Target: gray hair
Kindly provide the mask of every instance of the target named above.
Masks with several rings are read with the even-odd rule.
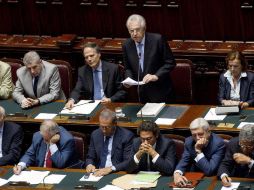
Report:
[[[239,141],[246,141],[253,142],[254,144],[254,125],[250,124],[245,124],[247,125],[244,125],[240,131],[239,136]]]
[[[146,28],[146,21],[144,17],[140,15],[136,14],[133,14],[129,16],[126,22],[126,26],[128,29],[129,24],[132,22],[138,22],[142,28]]]
[[[1,116],[5,117],[6,113],[5,115],[5,110],[1,105],[0,107],[0,116]]]
[[[117,118],[116,117],[116,113],[113,111],[107,108],[105,108],[105,110],[104,108],[100,114],[99,118],[102,119],[109,120],[110,119],[114,125],[115,123],[116,125]]]
[[[202,128],[207,131],[207,129],[208,131],[210,127],[208,122],[203,118],[198,118],[194,119],[191,123],[189,128],[192,129]]]
[[[23,61],[24,65],[28,65],[34,63],[38,63],[40,61],[40,57],[38,53],[34,51],[31,51],[27,52],[24,56]]]
[[[85,48],[90,48],[95,49],[96,53],[100,53],[100,47],[98,46],[99,45],[94,42],[87,42],[89,43],[85,43],[83,47],[83,53]]]
[[[58,125],[55,121],[51,120],[44,120],[40,126],[40,131],[47,131],[50,135],[54,135],[60,132],[59,126]]]

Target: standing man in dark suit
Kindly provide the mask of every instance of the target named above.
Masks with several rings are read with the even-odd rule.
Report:
[[[207,176],[211,176],[216,174],[220,163],[224,156],[225,152],[225,145],[223,140],[218,136],[210,131],[210,127],[208,123],[205,119],[201,118],[197,118],[190,123],[190,129],[192,136],[185,139],[184,151],[181,159],[176,167],[176,169],[174,172],[174,184],[180,187],[184,187],[187,185],[188,179],[182,175],[186,172],[191,171],[203,172]]]
[[[5,116],[5,112],[4,108],[0,106],[0,166],[8,165],[12,165],[16,163],[18,160],[20,156],[21,150],[22,149],[23,133],[22,128],[18,125],[12,122],[8,122],[4,121]]]
[[[132,141],[134,134],[128,130],[120,127],[116,126],[116,113],[108,109],[104,109],[100,114],[99,120],[100,124],[100,128],[94,131],[91,136],[89,148],[86,160],[86,172],[95,172],[95,176],[103,176],[108,174],[113,171],[126,170],[128,166],[128,161],[130,156]]]
[[[248,124],[247,123],[241,130],[239,134],[239,137],[232,138],[229,142],[227,146],[227,148],[225,156],[220,165],[218,172],[218,177],[220,177],[224,186],[231,186],[231,181],[232,181],[230,177],[242,177],[253,178],[254,176],[254,125]]]
[[[143,121],[137,130],[137,132],[140,137],[136,138],[133,143],[132,150],[131,158],[128,169],[129,173],[140,171],[157,171],[161,172],[166,175],[172,175],[175,168],[176,160],[176,155],[175,144],[171,139],[167,138],[160,134],[160,130],[156,123],[149,121]]]
[[[41,125],[39,132],[34,133],[31,145],[23,156],[17,166],[14,166],[13,170],[15,174],[20,174],[21,171],[27,167],[31,166],[52,168],[62,168],[75,166],[79,163],[78,159],[75,153],[75,142],[73,136],[66,130],[60,126],[52,120],[44,120]]]
[[[121,82],[121,76],[117,65],[101,60],[100,47],[95,43],[85,43],[83,50],[83,54],[87,65],[82,66],[79,70],[78,75],[78,80],[74,89],[71,94],[70,98],[65,107],[71,109],[76,102],[81,98],[93,100],[101,100],[102,103],[106,103],[123,101],[125,98],[126,92],[123,90]]]
[[[175,61],[172,52],[167,43],[160,34],[150,33],[146,32],[146,22],[144,18],[140,15],[133,14],[129,17],[126,23],[131,38],[127,39],[123,46],[123,58],[125,69],[125,74],[126,78],[129,77],[135,80],[142,80],[145,84],[140,87],[141,102],[145,103],[148,102],[169,102],[172,97],[172,86],[170,78],[170,71],[174,69],[175,65]]]

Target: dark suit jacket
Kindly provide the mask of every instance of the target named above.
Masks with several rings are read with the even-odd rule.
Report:
[[[240,101],[246,102],[249,103],[250,107],[254,105],[254,73],[250,72],[245,72],[247,73],[247,77],[244,77],[240,79]],[[223,72],[220,76],[219,85],[219,92],[218,97],[220,104],[222,101],[223,100],[230,100],[230,96],[231,86],[229,82],[225,76],[224,78],[224,74]]]
[[[233,158],[233,154],[236,153],[243,153],[239,145],[239,139],[240,138],[236,137],[230,140],[227,146],[227,148],[225,156],[221,163],[218,171],[218,175],[219,177],[224,173],[228,174],[229,176],[236,177],[249,177],[253,178],[254,176],[254,164],[250,170],[248,167],[248,165],[237,164],[234,160]],[[249,156],[253,159],[254,159],[254,152],[251,152],[253,153]]]
[[[123,128],[117,127],[113,138],[112,147],[111,159],[113,166],[115,166],[116,170],[126,170],[130,156],[132,141],[134,134],[128,130]],[[95,165],[93,166],[99,167],[100,161],[100,157],[103,146],[104,141],[104,137],[102,132],[101,129],[94,130],[91,136],[89,148],[86,160],[86,166],[90,164]]]
[[[146,102],[167,102],[172,94],[172,86],[170,78],[170,72],[175,66],[175,61],[172,53],[167,43],[160,34],[149,33],[145,33],[144,61],[144,70],[141,74],[140,81],[147,74],[154,74],[158,76],[159,80],[155,82],[151,82],[145,85],[142,85],[140,90],[141,96],[141,101],[145,103]],[[125,74],[126,78],[129,77],[135,80],[138,80],[138,75],[139,61],[135,43],[132,39],[127,39],[123,46],[123,58],[125,69]]]
[[[72,166],[79,162],[76,156],[75,151],[75,142],[73,136],[66,130],[62,127],[60,127],[60,141],[56,143],[58,150],[51,157],[53,167],[58,168],[63,168]],[[47,149],[47,145],[44,141],[42,136],[40,132],[36,132],[33,136],[32,143],[30,147],[28,149],[23,157],[21,158],[20,162],[22,162],[26,163],[26,166],[36,166],[43,167],[44,163],[44,161]]]
[[[23,136],[23,132],[22,128],[18,125],[12,122],[4,122],[4,125],[2,139],[2,154],[4,156],[0,158],[0,164],[1,166],[6,165],[10,165],[17,164],[15,163],[19,160],[22,147]]]
[[[196,158],[196,154],[195,149],[194,147],[196,142],[194,141],[193,137],[190,137],[186,138],[185,142],[184,151],[182,157],[180,161],[176,167],[176,170],[180,170],[184,173],[190,171],[199,171],[203,172],[207,176],[211,176],[216,174],[220,163],[224,156],[225,150],[225,145],[223,139],[222,139],[215,134],[211,133],[210,139],[208,144],[202,151],[205,157],[204,157],[197,162],[194,159]]]
[[[122,79],[117,65],[104,61],[102,61],[102,77],[103,87],[105,95],[107,98],[111,98],[111,101],[115,102],[118,101],[122,101],[125,99],[126,93],[123,89],[121,83]],[[79,67],[78,76],[78,80],[76,85],[74,89],[71,94],[71,98],[72,98],[77,102],[80,98],[81,97],[85,99],[89,99],[92,100],[93,98],[94,93],[93,80],[93,73],[92,69],[89,65],[85,65],[80,68]]]
[[[175,144],[171,139],[163,137],[164,136],[160,135],[157,140],[156,143],[156,149],[155,147],[156,152],[160,155],[158,159],[157,159],[155,163],[152,162],[152,158],[150,156],[150,167],[152,171],[158,171],[163,173],[166,175],[172,175],[173,172],[176,164],[176,155]],[[129,163],[128,172],[131,173],[141,171],[147,171],[147,154],[143,154],[138,165],[136,164],[134,160],[134,156],[137,152],[142,142],[141,141],[140,137],[139,137],[135,139],[134,138],[132,149],[131,159]]]

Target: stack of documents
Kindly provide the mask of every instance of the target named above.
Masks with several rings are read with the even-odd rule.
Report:
[[[204,119],[208,121],[209,120],[222,120],[227,116],[225,115],[217,115],[215,112],[215,108],[210,108],[210,110],[209,110],[204,118]]]
[[[141,110],[136,114],[138,115],[136,116],[141,117],[141,111],[142,109],[142,116],[145,117],[156,117],[165,106],[165,103],[146,103]]]
[[[152,183],[156,181],[161,175],[157,172],[139,172],[134,179],[137,182],[141,182]]]
[[[64,108],[63,109],[61,112],[61,114],[91,114],[92,111],[97,107],[100,102],[100,100],[90,101],[92,100],[81,100],[76,104],[75,104],[71,110]]]

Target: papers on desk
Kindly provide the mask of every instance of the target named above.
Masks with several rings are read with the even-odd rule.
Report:
[[[92,100],[81,100],[76,104],[74,104],[74,106],[71,110],[64,108],[61,112],[61,114],[91,114],[92,111],[97,107],[100,102],[100,100],[90,101]]]
[[[154,122],[158,125],[172,125],[176,120],[177,119],[163,118],[159,118]]]
[[[215,108],[210,108],[210,110],[209,110],[204,118],[204,119],[208,121],[209,120],[222,120],[227,116],[225,115],[217,115],[215,112]]]
[[[141,182],[152,183],[156,181],[161,175],[157,172],[140,172],[135,176],[134,181]]]
[[[240,129],[244,126],[248,124],[254,125],[254,122],[241,122],[238,126],[237,128]]]
[[[98,190],[125,190],[121,188],[113,185],[106,185],[106,186]]]
[[[23,181],[27,182],[31,184],[37,184],[42,183],[44,178],[49,174],[49,171],[37,171],[31,170],[33,171],[23,171],[18,175],[15,174],[8,179],[8,181],[19,182],[19,181]]]
[[[34,119],[44,119],[42,120],[48,119],[52,119],[58,114],[48,113],[41,113],[37,115]]]
[[[137,114],[138,117],[141,117],[141,111],[142,109],[142,116],[145,117],[156,117],[165,106],[165,103],[146,103],[138,113]]]
[[[222,187],[221,190],[230,190],[237,189],[240,184],[240,182],[231,182],[231,186],[229,187]]]
[[[0,178],[0,186],[2,186],[8,183],[10,181]]]
[[[90,174],[88,178],[86,178],[86,175],[81,178],[80,181],[89,181],[96,182],[100,180],[103,176],[99,177],[96,176],[91,173]]]
[[[65,175],[56,174],[52,174],[50,175],[45,177],[44,182],[44,184],[58,184],[67,176]]]
[[[136,85],[140,84],[138,85],[142,85],[145,83],[143,81],[139,81],[139,82],[134,80],[129,77],[127,78],[123,81],[121,83],[131,86]]]

